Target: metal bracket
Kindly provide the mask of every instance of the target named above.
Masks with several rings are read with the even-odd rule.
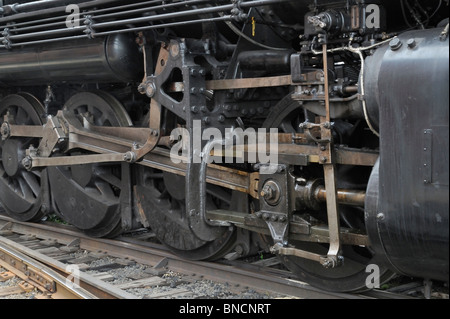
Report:
[[[321,139],[331,141],[328,143],[319,145],[322,153],[320,157],[320,161],[323,165],[324,172],[325,188],[327,195],[326,200],[328,224],[329,232],[330,244],[326,259],[323,265],[326,267],[335,267],[341,264],[344,258],[340,255],[341,251],[340,228],[340,220],[337,197],[336,174],[335,164],[333,150],[332,126],[330,125],[321,127]],[[321,117],[321,122],[327,123],[331,123],[330,109],[329,88],[328,70],[327,55],[327,45],[323,43],[323,60],[325,95],[326,117]]]
[[[67,129],[62,126],[58,118],[50,115],[47,118],[47,122],[44,126],[43,133],[43,137],[40,143],[37,151],[40,156],[44,157],[48,157],[61,148],[67,143],[68,139],[66,132]]]
[[[149,122],[150,134],[145,144],[141,147],[137,148],[137,147],[132,150],[136,155],[136,160],[139,160],[154,149],[158,144],[162,134],[161,129],[161,120],[162,104],[154,97],[157,93],[157,83],[158,77],[165,77],[164,71],[170,56],[177,56],[180,50],[178,42],[173,42],[168,47],[164,43],[161,47],[156,66],[154,75],[146,78],[140,86],[140,91],[152,99],[150,105],[150,113]]]
[[[277,170],[272,174],[261,174],[259,183],[260,203],[261,210],[255,214],[256,216],[263,219],[266,223],[269,229],[274,242],[284,246],[288,244],[289,224],[291,217],[291,206],[288,188],[289,190],[289,174],[287,168],[283,165],[279,165]],[[264,171],[265,169],[262,164],[259,170]]]

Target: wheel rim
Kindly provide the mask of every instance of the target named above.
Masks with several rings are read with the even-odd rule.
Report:
[[[46,210],[41,208],[48,190],[46,170],[34,171],[29,172],[20,164],[25,155],[25,151],[33,144],[36,148],[39,143],[39,139],[35,138],[19,138],[13,137],[4,141],[0,141],[0,200],[6,212],[13,218],[22,221],[38,221],[46,214]],[[15,124],[20,125],[43,125],[41,117],[44,112],[43,106],[36,98],[29,94],[25,93],[18,93],[20,94],[9,95],[0,102],[0,118],[3,123],[3,117],[9,112],[14,119]]]
[[[121,233],[120,192],[122,187],[121,174],[121,165],[115,164],[88,164],[82,165],[49,168],[49,174],[53,201],[56,211],[64,220],[93,237],[113,237]],[[64,105],[64,112],[76,115],[81,122],[81,115],[89,112],[92,123],[97,126],[131,126],[131,120],[122,105],[112,96],[104,92],[83,92],[75,95]],[[87,151],[72,152],[68,155],[72,156],[89,154]]]
[[[367,290],[366,280],[370,273],[366,273],[366,267],[371,264],[376,264],[376,258],[372,253],[368,247],[351,246],[344,245],[342,248],[342,253],[344,257],[344,265],[333,269],[327,269],[318,263],[310,260],[293,256],[278,256],[284,265],[300,279],[318,288],[338,292],[353,292]],[[304,121],[303,110],[298,102],[293,100],[288,96],[282,100],[272,110],[264,124],[265,128],[276,127],[285,133],[291,133],[297,131],[293,127],[298,127],[297,123]],[[314,243],[294,241],[288,241],[297,248],[317,253],[322,255],[326,255],[328,251],[328,245]],[[355,208],[341,207],[341,224],[350,227],[360,224],[364,219],[364,215],[359,221],[349,216],[354,216],[355,212],[350,210]],[[395,274],[385,268],[380,266],[380,283],[385,282],[392,278]]]

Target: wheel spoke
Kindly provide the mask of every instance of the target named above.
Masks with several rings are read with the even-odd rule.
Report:
[[[42,195],[49,191],[45,186],[41,184],[42,180],[41,176],[46,176],[46,170],[35,172],[27,172],[20,163],[24,156],[27,148],[32,144],[38,145],[39,139],[35,138],[19,137],[13,137],[0,144],[0,156],[8,162],[0,164],[0,175],[2,190],[1,200],[6,212],[13,218],[23,221],[36,221],[41,219],[45,214],[40,209],[42,205],[44,196]],[[38,99],[27,93],[19,93],[6,96],[0,103],[0,119],[9,112],[10,115],[18,125],[43,125],[41,116],[44,112],[44,108]]]
[[[18,183],[23,196],[23,199],[31,203],[35,198],[35,197],[33,194],[32,190],[25,180],[21,178],[18,178],[16,179]]]
[[[74,166],[69,168],[70,174],[60,167],[52,168],[49,171],[51,185],[55,184],[59,188],[52,187],[53,197],[60,214],[74,226],[81,229],[91,236],[96,237],[112,237],[121,233],[120,190],[124,186],[121,177],[121,164],[113,163],[111,164],[95,164]],[[82,121],[82,116],[89,112],[89,120],[100,126],[133,126],[125,109],[117,100],[107,93],[99,91],[94,93],[89,92],[79,93],[70,98],[64,106],[65,112],[79,115],[76,120]],[[83,203],[84,213],[89,218],[81,218],[77,209],[65,204],[64,192],[71,193],[76,203]],[[88,152],[80,151],[69,155],[84,155]]]
[[[110,198],[114,198],[116,197],[113,191],[112,190],[110,185],[101,181],[97,181],[95,184],[96,188],[99,192],[101,196],[101,197]]]
[[[142,166],[135,167],[137,179],[136,195],[145,214],[152,230],[154,231],[158,239],[178,255],[184,258],[189,259],[201,260],[208,259],[215,259],[220,257],[227,253],[234,243],[234,230],[225,227],[222,234],[217,235],[217,238],[209,242],[204,241],[199,239],[191,228],[188,221],[185,202],[184,191],[180,192],[180,188],[184,186],[186,178],[167,173],[162,174],[158,171]],[[227,207],[231,197],[226,192],[216,188],[209,188],[207,191],[207,204],[210,209],[218,209]],[[216,206],[221,204],[225,207]],[[171,184],[170,188],[166,183]]]
[[[22,174],[22,176],[25,181],[36,197],[38,197],[41,190],[41,188],[40,184],[35,175],[29,172],[25,171],[23,171]]]
[[[30,120],[29,116],[25,111],[23,108],[19,107],[17,110],[16,117],[15,115],[15,120],[17,123],[24,124],[24,125],[29,124],[29,120]]]
[[[122,183],[120,179],[112,174],[109,170],[102,167],[96,167],[94,172],[97,177],[102,180],[113,186],[120,188]]]

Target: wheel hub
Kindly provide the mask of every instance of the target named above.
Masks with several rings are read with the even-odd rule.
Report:
[[[16,177],[19,171],[20,171],[20,167],[22,160],[25,156],[25,152],[22,147],[22,144],[17,140],[9,139],[4,144],[2,148],[2,160],[3,166],[5,171],[9,177]]]

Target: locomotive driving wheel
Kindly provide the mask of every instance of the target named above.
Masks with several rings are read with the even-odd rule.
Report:
[[[88,164],[49,168],[49,174],[53,203],[57,213],[67,222],[93,237],[114,237],[121,232],[120,194],[123,183],[121,179],[121,165],[114,163]],[[131,120],[120,102],[108,93],[98,91],[94,92],[85,92],[74,95],[64,106],[64,112],[75,115],[82,122],[83,118],[98,126],[110,126],[115,127],[132,125]],[[85,151],[77,151],[73,150],[68,156],[86,155],[90,154]]]
[[[205,241],[197,237],[194,230],[189,227],[189,225],[185,202],[185,178],[171,173],[163,173],[140,165],[136,170],[137,183],[136,190],[137,201],[145,213],[147,219],[150,227],[154,232],[159,240],[168,247],[176,254],[186,259],[195,260],[213,260],[221,257],[229,251],[233,244],[236,236],[234,228],[230,227],[221,227],[221,231],[217,233],[216,238],[210,241]],[[232,195],[219,187],[213,186],[207,187],[206,209],[213,209],[225,208],[230,205]]]
[[[43,207],[44,199],[48,191],[47,170],[27,171],[21,164],[22,160],[26,155],[26,150],[33,144],[36,148],[39,144],[39,139],[22,137],[24,138],[11,137],[4,141],[0,140],[0,200],[6,212],[13,218],[22,221],[38,221],[45,215],[46,211]],[[19,93],[5,97],[0,103],[0,121],[3,122],[4,116],[8,114],[16,125],[43,125],[41,116],[44,114],[44,108],[40,102],[34,97],[27,93]]]
[[[337,292],[353,292],[367,290],[366,281],[371,272],[366,272],[367,266],[372,264],[377,265],[377,259],[369,248],[364,246],[342,245],[342,255],[344,258],[344,264],[338,267],[329,269],[324,267],[318,262],[294,256],[284,255],[279,256],[281,262],[301,280],[321,289]],[[305,111],[297,101],[292,100],[290,96],[287,96],[274,107],[265,122],[263,127],[270,128],[277,128],[284,133],[290,133],[297,132],[300,123],[305,121]],[[364,210],[340,205],[340,218],[341,226],[353,229],[357,229],[364,233],[365,231],[364,218]],[[329,245],[320,243],[296,241],[289,240],[289,244],[295,246],[295,248],[323,255],[327,255]],[[381,284],[393,278],[394,274],[389,270],[379,265],[379,282]],[[310,212],[310,215],[324,222],[327,220],[326,210]],[[313,171],[306,171],[314,169],[307,167],[303,172],[311,175],[316,174],[320,169]],[[339,170],[337,174],[339,177]]]

